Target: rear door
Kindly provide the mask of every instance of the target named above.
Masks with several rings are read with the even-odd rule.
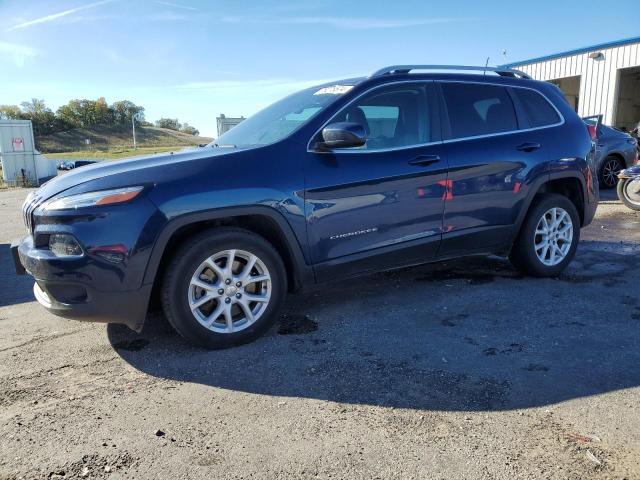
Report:
[[[497,84],[466,82],[444,82],[439,82],[443,103],[445,139],[450,170],[447,182],[449,193],[446,198],[443,225],[444,231],[441,255],[446,256],[478,251],[487,252],[498,250],[511,241],[512,230],[526,197],[526,190],[531,181],[549,170],[549,158],[553,158],[552,145],[558,141],[549,137],[555,134],[552,129],[535,127],[525,114],[525,106],[516,92],[522,92],[522,97],[528,99],[531,94],[541,97],[535,90],[516,88]],[[545,102],[552,110],[555,122],[560,120],[559,114]]]
[[[404,82],[375,88],[352,101],[328,123],[345,121],[361,123],[368,133],[367,144],[362,147],[319,152],[308,150],[305,199],[310,251],[318,275],[321,280],[337,273],[348,274],[428,260],[435,256],[441,240],[444,184],[447,172],[447,163],[440,135],[439,116],[432,82]]]

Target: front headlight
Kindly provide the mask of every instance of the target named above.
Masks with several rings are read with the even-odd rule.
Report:
[[[76,209],[86,207],[109,205],[121,203],[129,201],[139,195],[144,188],[143,186],[128,187],[90,192],[72,195],[51,200],[43,204],[42,209],[46,211],[70,209]]]

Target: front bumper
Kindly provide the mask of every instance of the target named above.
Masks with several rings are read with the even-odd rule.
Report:
[[[71,319],[94,322],[119,323],[124,324],[137,331],[142,329],[153,284],[144,285],[135,290],[101,291],[89,282],[85,281],[88,277],[80,273],[86,265],[92,263],[90,258],[69,259],[56,257],[51,254],[35,247],[31,235],[19,241],[14,241],[11,245],[11,251],[17,275],[30,274],[35,278],[34,295],[37,301],[49,311],[55,315]]]
[[[19,252],[18,250],[20,242],[21,244],[21,239],[17,239],[12,242],[10,246],[11,255],[14,262],[14,267],[17,275],[25,275],[27,274],[26,270],[22,264],[19,256]]]

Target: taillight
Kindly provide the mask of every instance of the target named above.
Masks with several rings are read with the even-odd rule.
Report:
[[[597,130],[596,126],[591,124],[587,124],[586,126],[592,141],[595,142],[597,138]]]

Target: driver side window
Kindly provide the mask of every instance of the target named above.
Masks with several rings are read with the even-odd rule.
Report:
[[[332,119],[330,123],[337,122],[351,122],[360,124],[364,128],[367,138],[365,145],[350,149],[373,151],[377,150],[399,148],[426,143],[430,141],[430,133],[429,117],[426,105],[426,92],[422,85],[408,85],[406,86],[391,86],[378,89],[363,96],[347,106]]]

